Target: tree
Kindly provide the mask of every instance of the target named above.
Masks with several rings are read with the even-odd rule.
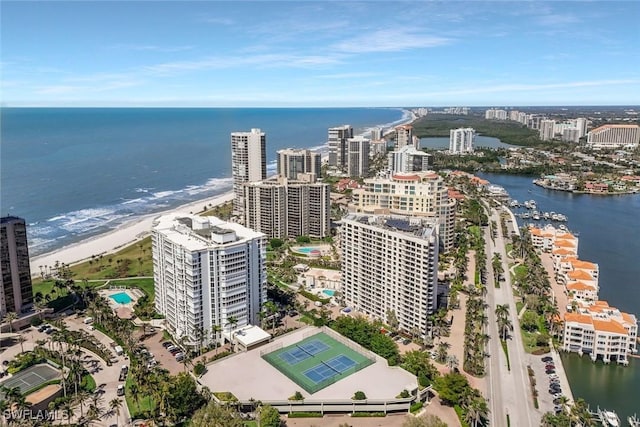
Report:
[[[238,321],[237,317],[233,316],[229,316],[227,319],[227,326],[229,326],[229,340],[233,350],[233,344],[232,329],[237,325]]]
[[[367,398],[365,393],[361,391],[357,391],[354,393],[354,397],[353,395],[352,400],[366,400]]]
[[[388,309],[386,313],[387,317],[387,323],[391,329],[393,331],[397,331],[398,325],[399,327],[399,322],[396,315],[395,311],[392,309]]]
[[[281,424],[281,420],[279,412],[271,406],[267,404],[260,407],[259,412],[259,423],[260,427],[279,427]]]
[[[269,243],[272,249],[275,250],[279,248],[284,244],[283,240],[276,238],[272,238]]]
[[[446,360],[448,353],[448,349],[452,347],[451,346],[448,342],[440,342],[437,347],[436,354],[436,358],[440,363],[444,363]]]
[[[10,333],[13,333],[13,321],[15,321],[18,317],[17,313],[13,312],[7,312],[5,315],[5,321],[7,321],[9,323]]]
[[[450,405],[459,404],[463,396],[469,392],[470,386],[467,379],[461,373],[451,372],[443,376],[436,379],[435,386],[441,400],[446,404]]]
[[[521,328],[525,330],[530,332],[535,331],[538,327],[538,314],[531,310],[526,310],[522,317],[521,322]]]
[[[237,412],[232,409],[231,407],[221,406],[212,401],[204,407],[196,411],[193,415],[191,419],[190,427],[243,427],[244,423]]]
[[[214,341],[215,353],[217,356],[217,352],[219,343],[219,333],[223,330],[221,326],[219,325],[215,324],[211,325],[211,339]]]
[[[109,402],[109,406],[110,410],[114,412],[116,416],[116,426],[118,423],[120,412],[120,408],[121,408],[123,404],[122,399],[118,398],[114,398]]]

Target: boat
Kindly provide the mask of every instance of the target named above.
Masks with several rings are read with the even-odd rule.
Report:
[[[638,418],[635,414],[633,415],[628,417],[627,419],[630,427],[640,427],[640,418]]]
[[[620,420],[618,416],[614,411],[606,410],[602,410],[598,409],[598,413],[600,420],[605,427],[620,427]]]
[[[533,212],[532,219],[535,220],[540,220],[541,218],[539,214],[540,213],[535,212],[534,214]]]
[[[567,221],[567,217],[566,216],[562,214],[559,214],[557,215],[558,219],[556,220],[561,221]]]
[[[510,207],[518,207],[519,205],[519,204],[518,200],[515,200],[515,199],[510,202]]]
[[[567,231],[568,231],[567,227],[563,224],[561,224],[560,226],[559,224],[559,229],[566,232]]]
[[[549,220],[550,218],[550,214],[549,212],[545,212],[543,213],[543,217],[545,220]]]
[[[528,219],[530,216],[531,215],[527,212],[524,213],[520,216],[524,219]]]

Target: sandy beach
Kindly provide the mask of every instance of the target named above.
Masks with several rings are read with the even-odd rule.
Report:
[[[57,262],[68,264],[73,264],[90,259],[92,255],[102,255],[115,252],[149,235],[155,218],[168,213],[180,211],[187,212],[201,212],[204,205],[218,206],[234,199],[234,192],[229,192],[218,196],[199,200],[165,211],[143,216],[122,225],[116,229],[81,241],[51,252],[36,256],[30,259],[32,276],[37,275],[40,270],[38,266],[53,266]]]

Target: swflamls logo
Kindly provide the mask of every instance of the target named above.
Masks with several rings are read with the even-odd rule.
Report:
[[[58,412],[58,411],[40,410],[25,409],[11,410],[8,409],[3,412],[4,419],[9,420],[49,420],[47,421],[63,420],[63,414]]]

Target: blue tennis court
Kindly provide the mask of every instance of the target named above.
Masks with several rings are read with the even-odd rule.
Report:
[[[312,355],[303,351],[301,348],[295,347],[284,352],[280,353],[278,357],[283,360],[290,365],[295,365],[306,359],[312,357]]]
[[[316,383],[316,384],[325,380],[341,374],[350,368],[356,365],[356,362],[344,355],[340,355],[327,361],[321,361],[321,363],[305,371],[303,374]]]
[[[313,340],[297,345],[297,346],[307,353],[311,355],[315,355],[331,348],[326,344],[318,340]]]

